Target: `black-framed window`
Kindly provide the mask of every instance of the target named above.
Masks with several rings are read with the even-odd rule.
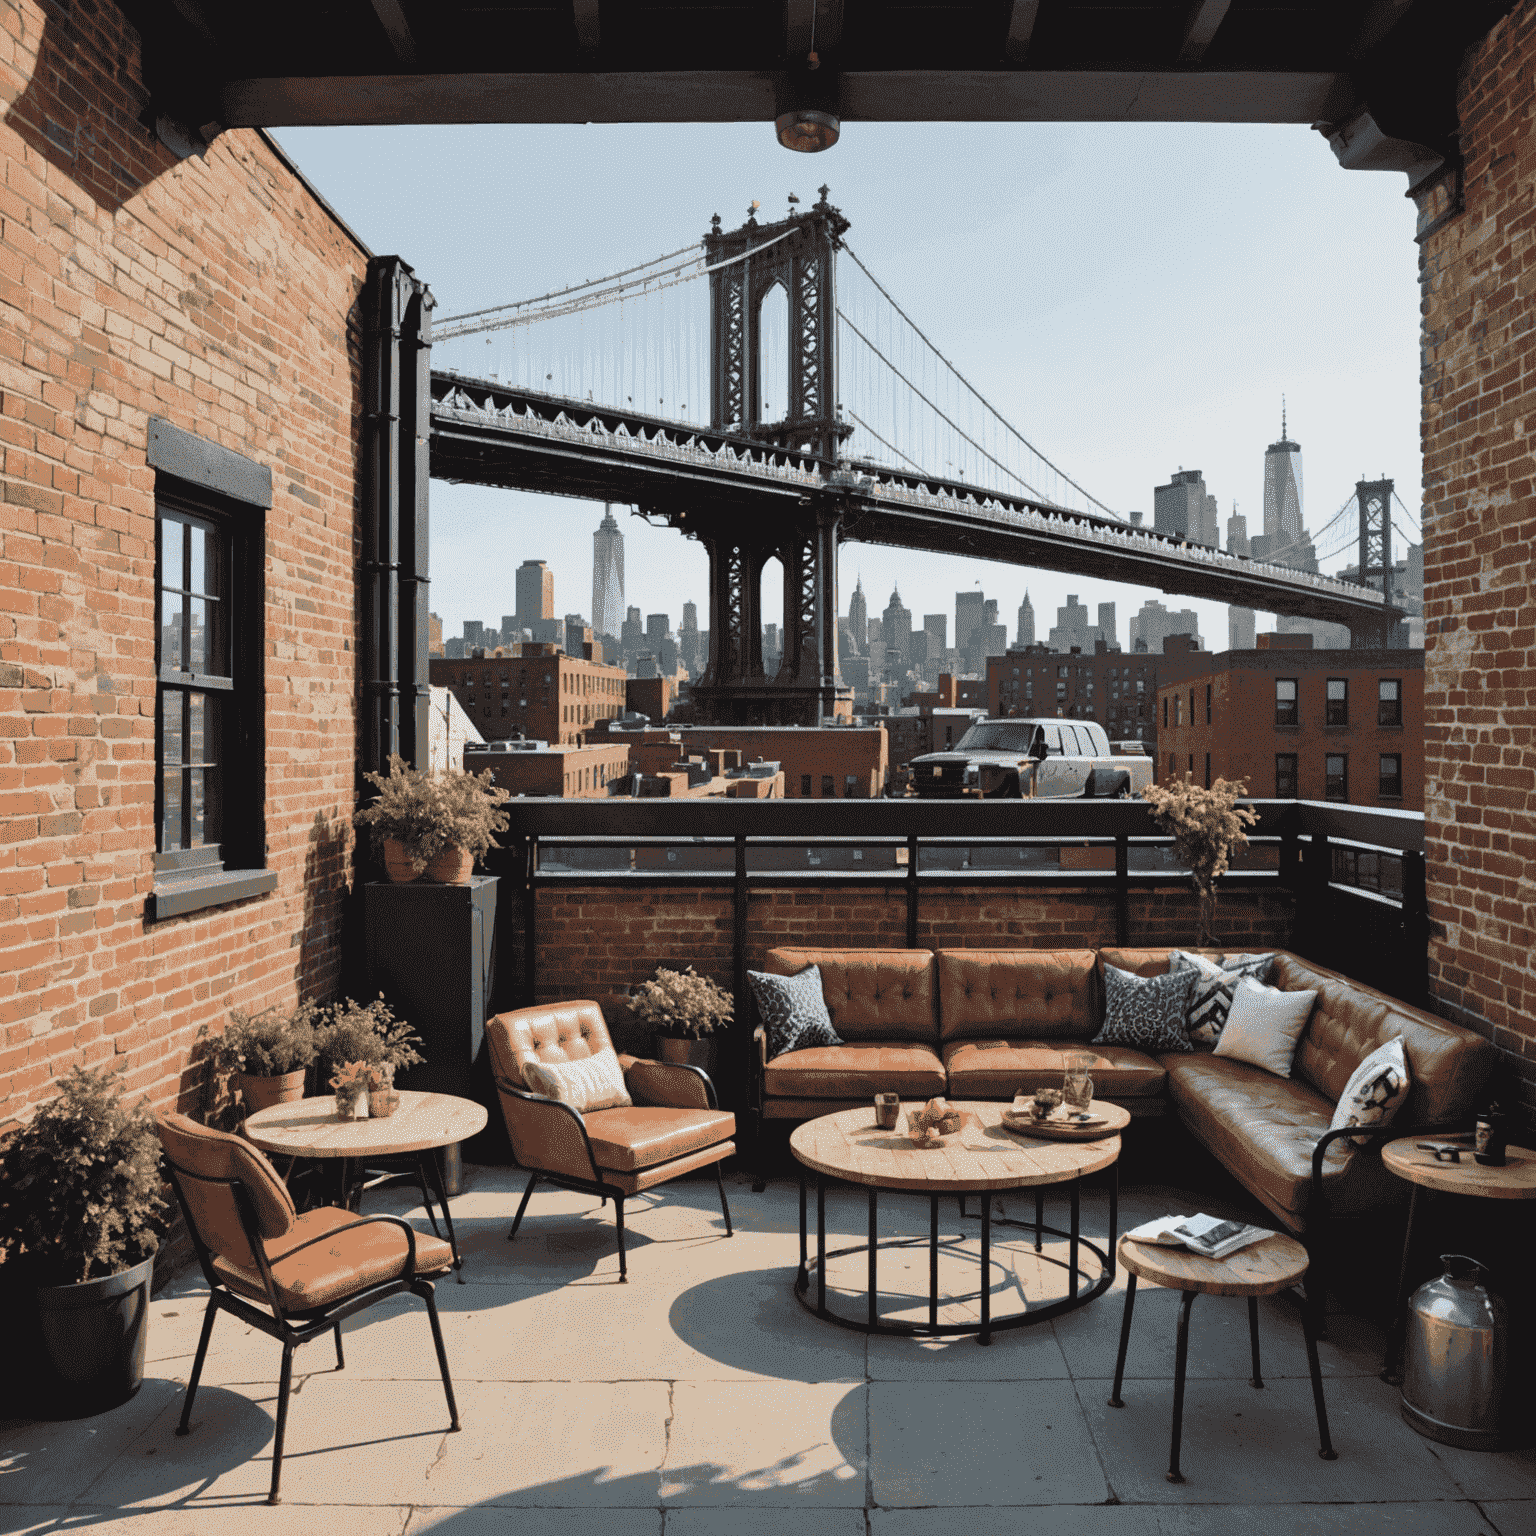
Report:
[[[266,869],[265,822],[263,627],[264,513],[272,504],[270,471],[252,460],[152,416],[144,456],[155,473],[156,537],[155,882],[146,917],[167,918],[262,894],[277,887],[277,874]]]
[[[1378,725],[1393,727],[1402,725],[1402,687],[1400,679],[1393,678],[1378,680]]]
[[[1275,686],[1275,725],[1280,726],[1297,726],[1299,721],[1297,678],[1277,678]]]
[[[835,780],[833,775],[821,775],[821,796],[825,798],[835,797]]]
[[[1205,722],[1208,726],[1212,723],[1213,705],[1213,685],[1208,683],[1205,688]]]
[[[1275,755],[1275,797],[1281,799],[1298,797],[1298,753],[1284,753]]]
[[[1348,755],[1339,753],[1327,753],[1325,757],[1325,799],[1332,801],[1348,802]]]
[[[1207,751],[1204,755],[1204,787],[1210,790],[1212,783],[1212,754]]]
[[[1325,685],[1325,726],[1346,726],[1348,722],[1348,678],[1327,678]]]
[[[1379,774],[1378,797],[1382,799],[1402,799],[1402,754],[1380,754],[1379,763]]]
[[[800,778],[800,792],[802,797],[811,797],[812,793],[812,775],[808,774],[802,774]]]

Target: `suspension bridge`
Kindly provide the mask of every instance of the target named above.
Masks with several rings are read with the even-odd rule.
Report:
[[[847,221],[821,188],[821,201],[778,221],[723,231],[718,216],[705,240],[604,278],[433,323],[431,346],[453,364],[431,368],[430,461],[432,478],[623,503],[704,543],[710,560],[710,660],[692,695],[704,714],[725,722],[802,723],[832,714],[843,690],[837,671],[836,565],[838,545],[849,539],[1055,570],[1349,626],[1355,645],[1383,645],[1402,613],[1365,579],[1390,568],[1390,481],[1360,495],[1360,585],[1187,542],[1120,518],[1009,423],[923,332],[845,241]],[[759,601],[762,569],[777,557],[784,575],[784,655],[772,678],[763,671]],[[852,282],[840,282],[839,253],[853,261]]]

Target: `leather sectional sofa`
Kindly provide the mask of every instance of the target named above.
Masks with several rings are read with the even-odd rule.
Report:
[[[1088,1047],[1104,1017],[1103,962],[1148,977],[1168,971],[1170,949],[948,950],[852,950],[777,948],[768,953],[766,970],[784,976],[818,964],[831,1020],[844,1045],[791,1051],[769,1060],[761,1028],[753,1054],[753,1106],[760,1136],[764,1120],[801,1120],[870,1102],[875,1092],[898,1092],[905,1099],[999,1100],[1061,1081],[1065,1052],[1093,1048],[1095,1094],[1141,1116],[1172,1113],[1289,1231],[1312,1239],[1323,1220],[1354,1215],[1406,1198],[1407,1187],[1382,1166],[1378,1145],[1411,1129],[1469,1124],[1497,1067],[1498,1052],[1478,1035],[1281,950],[1267,981],[1285,991],[1316,989],[1319,996],[1297,1046],[1290,1079],[1205,1050],[1151,1056],[1124,1046]],[[1413,1084],[1391,1127],[1364,1145],[1328,1129],[1336,1104],[1358,1062],[1394,1035],[1403,1038]]]

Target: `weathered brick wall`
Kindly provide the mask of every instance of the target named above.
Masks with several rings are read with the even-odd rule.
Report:
[[[350,875],[356,636],[353,596],[359,359],[350,328],[366,257],[259,134],[226,132],[204,158],[179,163],[142,129],[137,38],[109,0],[83,6],[0,0],[0,164],[0,826],[0,1126],[43,1096],[58,1071],[77,1061],[127,1060],[131,1085],[164,1104],[190,1089],[187,1054],[198,1026],[247,1007],[330,993],[337,983],[340,902]],[[145,924],[154,849],[155,477],[145,460],[149,416],[157,414],[272,468],[276,503],[267,517],[265,640],[268,864],[280,877],[274,894],[202,914]]]
[[[1513,1054],[1528,1118],[1536,1118],[1536,772],[1536,505],[1533,501],[1533,413],[1536,409],[1536,231],[1536,145],[1531,80],[1536,64],[1536,5],[1527,0],[1496,26],[1463,60],[1459,105],[1465,166],[1465,209],[1421,246],[1426,644],[1426,815],[1431,984],[1438,1010],[1485,1033]]]

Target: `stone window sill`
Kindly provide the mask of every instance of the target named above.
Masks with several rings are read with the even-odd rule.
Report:
[[[152,920],[178,916],[267,894],[277,887],[277,874],[268,870],[219,870],[197,869],[178,879],[171,870],[158,873],[146,916]]]

